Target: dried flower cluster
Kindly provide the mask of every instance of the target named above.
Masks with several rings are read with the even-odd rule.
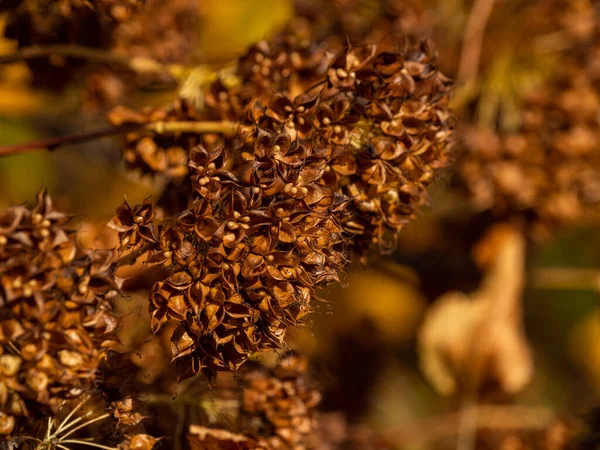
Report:
[[[130,170],[139,170],[144,174],[160,174],[175,180],[183,180],[188,174],[188,161],[189,149],[205,141],[195,133],[179,133],[177,137],[156,135],[141,130],[129,133],[125,137],[121,156]],[[178,100],[167,108],[146,108],[140,112],[120,106],[113,109],[108,117],[112,125],[121,125],[125,123],[146,124],[155,122],[200,120],[201,117],[188,101]]]
[[[124,202],[110,226],[119,231],[122,249],[148,251],[148,264],[159,264],[171,270],[171,276],[155,284],[150,300],[154,331],[170,319],[181,323],[173,335],[173,353],[185,378],[204,369],[209,376],[220,370],[236,370],[254,351],[281,347],[287,326],[296,323],[310,311],[316,288],[338,279],[351,248],[362,253],[372,242],[385,251],[393,247],[397,233],[426,200],[426,187],[448,161],[452,123],[447,105],[450,82],[436,70],[435,53],[427,43],[406,50],[374,45],[346,49],[325,66],[320,59],[259,43],[241,58],[237,73],[244,83],[227,85],[218,80],[209,87],[206,99],[208,118],[237,119],[238,135],[223,145],[197,146],[189,154],[188,168],[191,194],[188,208],[172,219],[156,218],[149,202],[133,207]],[[189,149],[182,134],[169,142],[166,135],[134,135],[125,154],[131,154],[146,147],[176,150]],[[195,109],[176,108],[166,113],[139,114],[120,108],[114,123],[177,119],[183,112],[189,122],[199,118]],[[305,67],[311,73],[323,73],[315,88],[294,96],[291,91],[304,76]],[[272,89],[257,97],[267,85]],[[268,68],[277,63],[277,72]]]
[[[318,41],[311,40],[311,28],[299,27],[287,32],[279,34],[271,41],[262,41],[249,47],[239,59],[234,74],[225,73],[198,95],[203,107],[201,111],[194,107],[191,100],[178,99],[166,108],[161,107],[147,108],[141,111],[120,107],[113,109],[107,118],[114,125],[121,125],[125,123],[148,124],[159,122],[221,120],[235,122],[251,120],[250,110],[254,101],[266,91],[283,93],[293,97],[316,83],[322,82],[332,56],[322,49]],[[163,174],[172,179],[181,180],[189,173],[187,165],[189,150],[200,143],[210,151],[227,143],[224,137],[218,134],[201,135],[191,131],[168,135],[137,131],[128,134],[125,138],[123,158],[130,169],[139,169],[142,173]]]
[[[294,353],[288,353],[282,357],[276,366],[264,363],[250,362],[239,371],[237,384],[228,387],[223,385],[210,400],[217,405],[228,403],[227,414],[216,419],[209,428],[205,425],[192,425],[189,430],[188,441],[193,450],[234,448],[256,450],[260,449],[273,450],[287,449],[300,450],[362,450],[371,449],[386,450],[392,448],[373,430],[361,424],[348,424],[342,413],[321,413],[316,410],[321,397],[310,374],[307,359]]]
[[[115,33],[115,52],[131,56],[151,58],[164,63],[187,63],[194,54],[194,47],[197,43],[200,14],[197,0],[143,0],[145,6],[136,13],[132,19],[121,23]]]
[[[76,243],[74,230],[67,228],[68,216],[53,209],[50,197],[42,190],[33,209],[22,206],[11,207],[0,215],[0,312],[2,380],[0,395],[0,403],[4,415],[2,430],[5,435],[12,432],[17,418],[21,421],[58,407],[63,400],[79,396],[92,386],[94,373],[101,356],[101,348],[110,344],[111,334],[118,322],[113,314],[110,298],[119,288],[111,269],[111,253],[91,251],[82,254]]]
[[[114,30],[111,53],[126,59],[136,58],[145,60],[151,65],[157,63],[165,65],[172,64],[178,66],[191,63],[194,59],[196,47],[198,43],[200,23],[200,9],[198,0],[143,0],[143,7],[137,9],[130,20],[121,21]],[[159,86],[173,88],[175,74],[169,71],[141,70],[133,74],[120,70],[116,67],[108,68],[104,67],[95,70],[86,76],[87,109],[96,110],[111,107],[123,101],[136,87]]]
[[[122,160],[162,189],[158,200],[121,204],[108,224],[111,250],[85,250],[68,216],[56,210],[44,189],[33,206],[14,206],[0,213],[0,445],[50,450],[92,447],[108,450],[151,450],[158,447],[199,450],[385,450],[402,446],[564,450],[595,445],[595,417],[585,431],[577,421],[552,421],[554,410],[511,402],[532,378],[534,354],[525,334],[523,297],[531,287],[578,287],[593,271],[527,268],[527,231],[536,238],[554,226],[578,222],[600,210],[600,25],[597,2],[589,0],[427,2],[420,0],[292,0],[295,10],[284,31],[248,47],[238,59],[217,69],[201,65],[199,19],[220,21],[225,17],[193,0],[0,0],[7,22],[5,37],[17,39],[17,53],[1,56],[1,64],[26,61],[38,86],[60,90],[74,79],[85,83],[88,107],[122,103],[126,93],[140,87],[178,87],[178,99],[166,106],[140,109],[118,106],[108,116],[114,127],[43,141],[53,147],[123,133]],[[428,201],[427,189],[454,161],[454,120],[449,107],[453,84],[440,70],[440,59],[425,37],[446,31],[447,69],[467,85],[455,101],[464,120],[458,134],[462,147],[449,200],[453,216],[433,214],[411,236],[426,241],[394,255],[414,268],[426,289],[417,289],[415,276],[388,261],[377,269],[380,276],[360,275],[357,300],[343,303],[352,312],[324,334],[316,323],[315,340],[301,332],[287,343],[285,336],[317,307],[324,286],[341,281],[349,261],[366,262],[371,250],[384,254],[395,250],[399,233]],[[405,426],[396,423],[382,435],[362,422],[371,403],[388,418],[405,409],[389,391],[408,391],[418,385],[392,357],[414,336],[423,373],[439,392],[468,400],[456,410]],[[318,365],[328,366],[324,394],[318,392],[305,358],[282,349],[309,348]],[[444,273],[431,258],[430,248],[460,267]],[[29,151],[33,144],[0,147],[0,155]],[[335,412],[318,412],[322,394]],[[478,236],[483,236],[469,258],[467,252]],[[122,289],[133,294],[118,301]],[[420,405],[410,397],[408,410]],[[232,16],[232,2],[222,8]]]
[[[112,251],[84,250],[77,244],[75,230],[69,226],[70,216],[54,209],[50,196],[42,189],[34,207],[14,206],[0,213],[0,438],[35,430],[43,418],[58,416],[63,404],[72,400],[85,399],[101,384],[108,385],[107,380],[99,380],[99,367],[103,365],[107,350],[115,344],[118,320],[113,311],[113,299],[120,289],[120,281],[114,274],[115,264]],[[140,422],[125,422],[118,413],[129,400],[119,398],[109,409],[120,425],[130,426]]]
[[[174,74],[160,64],[187,64],[194,55],[194,47],[197,43],[200,14],[199,6],[196,0],[100,0],[96,1],[80,0],[28,0],[0,2],[0,12],[6,11],[5,37],[16,41],[30,69],[34,86],[57,91],[71,85],[83,85],[83,107],[88,111],[102,110],[123,101],[127,94],[136,88],[152,84],[172,87]],[[137,58],[145,64],[126,64],[132,58]],[[33,57],[32,49],[40,55]]]
[[[498,40],[503,39],[505,15],[518,13],[525,17],[527,28],[514,46],[530,50],[532,41],[540,43],[550,36],[560,34],[564,48],[557,56],[558,60],[542,73],[544,81],[517,99],[518,127],[497,127],[495,117],[491,124],[482,125],[470,103],[461,113],[465,118],[464,125],[458,133],[464,155],[457,167],[455,180],[468,192],[468,199],[477,210],[489,210],[502,219],[515,216],[524,217],[533,225],[532,232],[537,233],[556,226],[576,222],[597,210],[600,199],[600,177],[597,126],[598,94],[598,69],[595,56],[598,51],[598,11],[594,2],[586,0],[554,0],[546,2],[533,2],[522,9],[516,4],[497,5],[490,24],[492,38],[484,40],[480,66],[484,67],[479,82],[485,84],[486,71],[493,71],[497,55]],[[388,2],[384,0],[335,0],[327,3],[298,0],[296,4],[297,14],[308,21],[314,29],[326,35],[346,35],[351,42],[377,42],[394,37],[431,34],[432,23],[423,2]],[[460,53],[459,42],[453,44],[443,43],[446,56]],[[543,59],[535,50],[526,59]],[[482,96],[481,103],[491,102],[490,96]]]
[[[145,0],[98,0],[92,3],[84,0],[52,0],[44,2],[37,0],[3,2],[1,9],[9,13],[8,22],[15,32],[19,31],[18,37],[21,45],[57,43],[76,43],[96,46],[99,39],[105,37],[107,28],[131,18],[132,13],[140,8]],[[85,26],[94,26],[94,30],[105,32],[95,36],[87,30]]]

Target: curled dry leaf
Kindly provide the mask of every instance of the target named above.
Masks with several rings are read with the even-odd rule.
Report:
[[[193,450],[255,450],[263,448],[257,442],[242,435],[219,429],[213,429],[196,425],[192,425],[189,430],[188,437],[189,446]]]
[[[455,394],[459,389],[480,389],[492,385],[504,393],[513,394],[521,390],[530,379],[532,372],[532,358],[522,326],[522,315],[521,296],[524,285],[524,263],[525,241],[519,231],[508,225],[495,225],[475,249],[475,258],[482,267],[486,269],[486,274],[479,289],[471,294],[451,292],[438,299],[428,312],[418,336],[421,367],[425,375],[438,391],[445,395]]]
[[[159,439],[158,439],[146,434],[137,434],[131,438],[128,445],[127,450],[152,450]]]

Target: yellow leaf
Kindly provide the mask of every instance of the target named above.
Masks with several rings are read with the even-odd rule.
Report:
[[[204,13],[201,37],[201,58],[211,60],[215,59],[224,60],[234,58],[249,45],[267,37],[283,27],[291,16],[293,10],[291,0],[202,0]]]

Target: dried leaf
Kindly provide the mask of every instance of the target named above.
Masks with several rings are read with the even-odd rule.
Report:
[[[419,333],[418,338],[421,367],[425,375],[438,391],[446,396],[461,390],[480,389],[495,383],[503,393],[512,394],[519,392],[530,380],[533,368],[532,357],[523,329],[521,299],[524,283],[525,240],[519,230],[507,225],[495,225],[477,247],[477,258],[480,264],[488,269],[479,289],[470,295],[458,292],[448,293],[439,298],[429,310]]]

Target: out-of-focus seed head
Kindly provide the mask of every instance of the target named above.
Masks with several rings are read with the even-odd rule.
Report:
[[[558,2],[567,9],[558,17],[552,16],[563,31],[571,36],[570,48],[561,56],[560,62],[546,78],[523,96],[518,114],[518,126],[508,129],[486,126],[465,126],[462,132],[462,146],[456,170],[456,182],[465,190],[472,205],[478,210],[488,210],[500,218],[519,218],[526,222],[533,237],[544,237],[557,226],[582,223],[600,212],[600,136],[599,132],[600,77],[590,57],[600,42],[600,23],[591,2]],[[574,17],[581,17],[580,28],[570,20]]]
[[[113,333],[119,321],[112,311],[112,300],[121,286],[115,275],[111,252],[83,250],[78,246],[75,231],[68,227],[69,216],[54,209],[49,195],[42,189],[34,207],[14,206],[0,213],[0,234],[4,237],[0,252],[0,407],[4,435],[20,429],[24,424],[57,410],[63,401],[78,396],[93,389],[95,372],[105,350],[115,339]]]
[[[7,9],[5,36],[18,42],[19,47],[51,45],[58,44],[74,44],[95,48],[110,48],[115,40],[114,31],[118,25],[130,19],[135,11],[143,5],[144,0],[99,0],[92,2],[80,0],[53,0],[42,2],[35,0],[25,0]],[[29,60],[28,64],[33,74],[33,83],[37,86],[56,89],[63,87],[72,78],[71,73],[82,65],[82,60],[71,58],[58,57],[50,59],[44,58]]]

